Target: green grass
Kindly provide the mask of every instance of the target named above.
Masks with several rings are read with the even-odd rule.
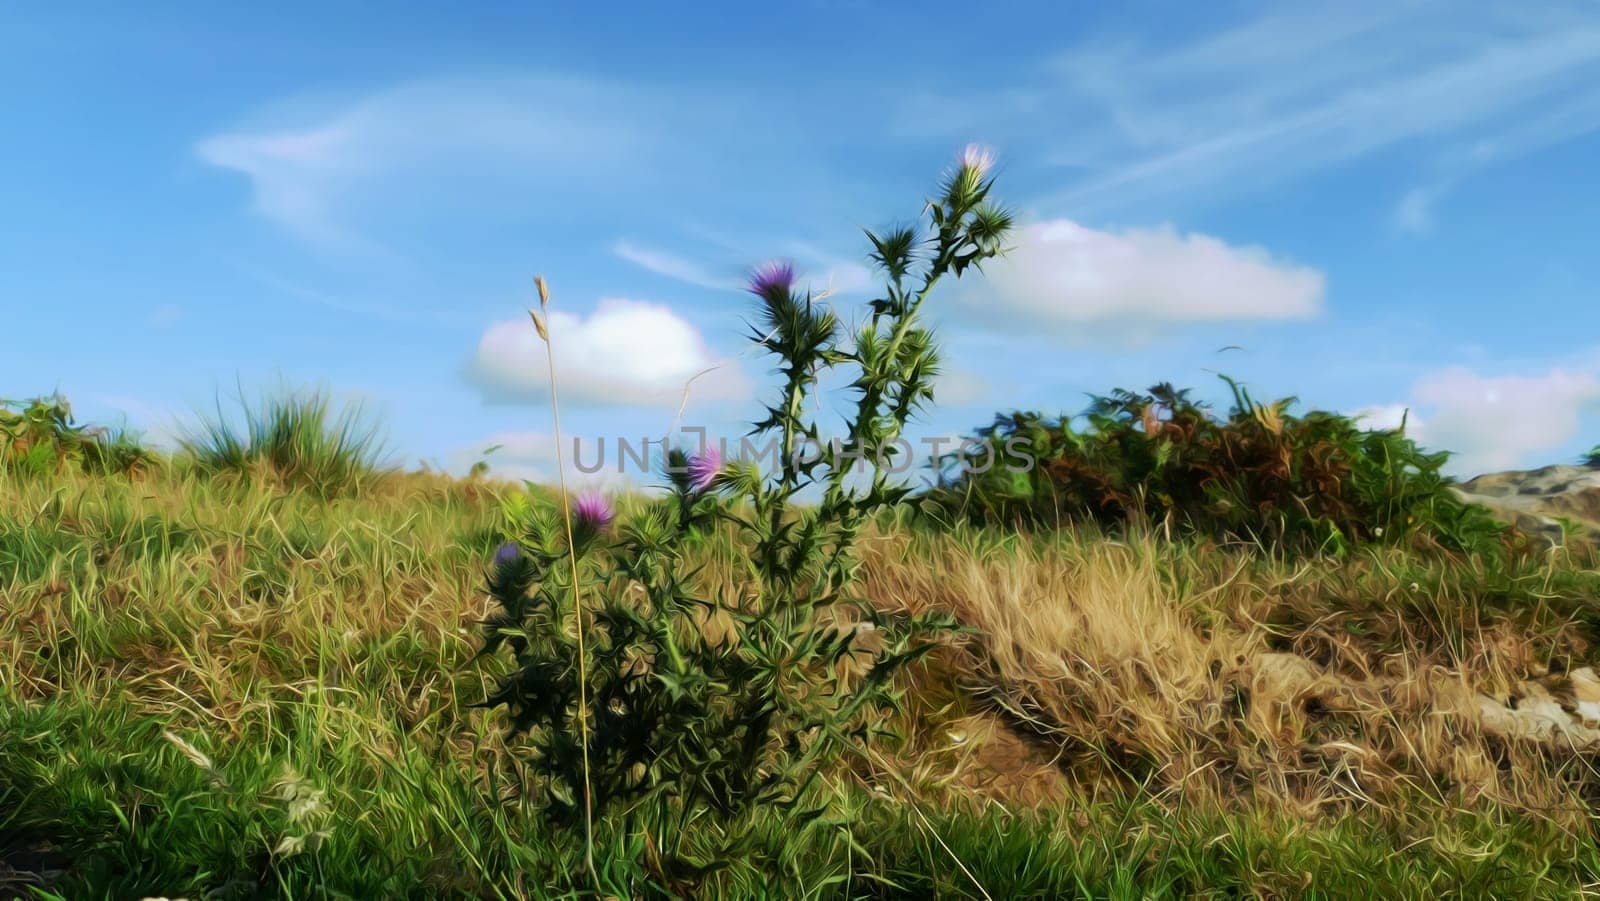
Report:
[[[890,815],[875,844],[879,867],[901,889],[881,894],[905,897],[969,897],[980,882],[993,898],[1106,898],[1258,896],[1344,898],[1401,897],[1526,897],[1540,886],[1555,894],[1593,879],[1600,861],[1592,846],[1531,822],[1504,828],[1480,817],[1460,822],[1397,824],[1369,812],[1324,823],[1297,822],[1270,814],[1175,813],[1139,799],[1119,798],[1100,802],[1091,813],[989,813],[975,818],[947,816],[932,823],[950,848],[939,847],[901,813]],[[951,853],[963,860],[975,879],[950,868]]]
[[[229,415],[219,405],[215,416],[206,418],[182,442],[184,452],[199,469],[210,474],[265,472],[290,488],[307,490],[325,498],[354,492],[383,475],[385,451],[380,429],[356,405],[335,409],[329,397],[323,392],[291,392],[284,390],[253,403],[241,396],[237,418]]]
[[[358,703],[341,704],[312,692],[297,703],[280,700],[280,717],[243,722],[229,749],[202,749],[214,764],[205,768],[164,737],[160,717],[134,715],[122,704],[59,699],[24,708],[8,705],[0,721],[0,773],[8,814],[0,834],[50,845],[66,873],[50,890],[61,898],[152,895],[394,897],[577,895],[588,888],[576,875],[582,851],[571,835],[553,834],[511,805],[485,803],[496,787],[483,773],[442,765],[424,741],[378,754],[371,742],[385,732],[383,712]],[[909,805],[856,793],[835,803],[850,810],[850,821],[800,843],[783,818],[759,813],[736,825],[754,841],[710,886],[727,897],[756,897],[781,874],[796,896],[1061,898],[1218,897],[1259,894],[1317,897],[1525,897],[1562,894],[1595,880],[1600,868],[1595,846],[1533,820],[1501,824],[1481,817],[1439,822],[1396,822],[1372,811],[1316,824],[1260,813],[1173,812],[1142,798],[1114,797],[1072,810],[919,813]],[[282,789],[287,766],[320,793],[320,809],[296,819]],[[655,893],[621,853],[601,865],[613,878],[608,890]],[[326,838],[288,858],[273,853],[286,840],[323,831]],[[625,852],[627,838],[606,835],[600,848]]]
[[[402,474],[336,496],[163,469],[140,477],[3,478],[0,488],[0,897],[574,897],[592,894],[579,836],[558,830],[518,799],[519,752],[495,715],[473,708],[497,671],[474,660],[477,621],[488,611],[484,563],[500,532],[499,485]],[[676,859],[722,864],[697,882],[661,863],[645,834],[619,835],[603,820],[596,835],[600,887],[618,897],[658,897],[693,886],[710,897],[1233,897],[1253,894],[1318,897],[1571,896],[1600,879],[1600,860],[1591,827],[1509,806],[1443,802],[1420,790],[1404,804],[1348,804],[1323,816],[1295,814],[1267,797],[1209,804],[1078,775],[1056,796],[1018,799],[950,785],[935,791],[919,775],[881,795],[845,760],[814,798],[826,813],[804,830],[775,809],[683,829]],[[1466,566],[1395,555],[1361,567],[1333,564],[1309,574],[1285,562],[1255,561],[1260,586],[1300,577],[1273,610],[1284,633],[1307,632],[1333,608],[1380,630],[1391,617],[1378,601],[1427,572],[1478,597],[1475,617],[1499,617],[1543,643],[1592,602],[1581,571],[1509,582],[1498,592]],[[864,585],[873,592],[942,553],[1010,554],[1032,544],[1043,557],[1076,560],[1101,539],[1088,535],[1022,537],[982,531],[950,535],[896,525],[875,542]],[[1250,558],[1194,545],[1152,546],[1175,593],[1205,599],[1220,575]],[[1205,611],[1207,630],[1223,629],[1233,614],[1221,603]],[[919,759],[933,772],[948,762],[931,751]],[[1542,596],[1565,607],[1527,614]],[[705,551],[720,568],[728,548]]]
[[[166,738],[160,717],[133,715],[124,704],[59,699],[25,708],[7,705],[0,722],[0,794],[9,808],[0,835],[50,846],[65,873],[49,890],[62,898],[209,895],[213,897],[551,897],[584,894],[579,843],[509,805],[486,802],[497,787],[483,772],[443,765],[425,741],[376,753],[372,741],[388,732],[383,711],[310,693],[297,703],[279,700],[279,717],[242,722],[228,749],[203,749],[213,766],[198,764]],[[800,842],[783,817],[758,813],[735,825],[750,838],[746,852],[708,885],[713,894],[757,898],[780,877],[789,888],[778,896],[918,898],[940,897],[1049,898],[1233,897],[1254,894],[1335,898],[1394,897],[1527,897],[1569,894],[1600,875],[1595,845],[1533,820],[1500,823],[1480,817],[1398,823],[1374,810],[1313,824],[1264,812],[1171,811],[1140,797],[1111,797],[1078,807],[1021,812],[935,811],[854,792],[834,803],[850,811],[849,820]],[[627,859],[629,838],[605,834],[598,845],[615,855],[601,864],[611,891],[659,894]],[[296,819],[282,789],[287,768],[314,788],[321,808]],[[290,857],[273,854],[287,840],[325,830],[325,838]]]

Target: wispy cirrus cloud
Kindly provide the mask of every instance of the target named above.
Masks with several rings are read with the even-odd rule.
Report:
[[[525,76],[438,79],[409,82],[342,103],[298,103],[293,113],[241,125],[203,138],[194,147],[198,157],[211,165],[241,174],[249,180],[253,210],[313,246],[338,252],[375,253],[385,249],[360,226],[364,208],[426,200],[435,204],[466,200],[477,206],[510,196],[560,200],[568,193],[634,172],[633,160],[660,147],[662,116],[650,114],[649,90],[575,78]]]
[[[670,252],[624,240],[614,243],[612,250],[617,257],[656,274],[695,286],[716,290],[736,291],[742,289],[742,282],[738,278],[718,276],[699,263]]]
[[[1040,197],[1040,205],[1091,215],[1119,212],[1148,201],[1223,192],[1231,196],[1271,183],[1306,176],[1383,151],[1422,152],[1421,184],[1401,205],[1397,218],[1421,225],[1439,199],[1472,170],[1600,129],[1593,85],[1600,82],[1600,22],[1589,3],[1544,4],[1539,7],[1423,2],[1404,4],[1345,4],[1264,15],[1174,44],[1103,36],[1080,42],[1040,69],[1024,84],[918,97],[902,110],[898,126],[910,134],[981,133],[1032,156],[1052,155],[1066,175],[1063,186]],[[1065,137],[1057,125],[1074,123]]]
[[[672,252],[622,239],[611,247],[614,255],[645,270],[687,284],[719,291],[744,291],[753,262],[775,256],[796,261],[815,291],[830,294],[858,294],[876,285],[873,272],[866,266],[830,253],[814,244],[803,240],[786,240],[764,245],[754,242],[721,244],[707,253],[709,257],[726,261],[718,268],[742,272],[737,276],[719,276],[713,267]]]
[[[258,265],[241,260],[230,260],[234,268],[251,279],[282,294],[303,302],[339,312],[391,322],[458,328],[476,325],[479,319],[443,308],[417,308],[340,296],[329,292],[317,290],[283,277]]]
[[[571,75],[522,73],[429,78],[405,82],[350,98],[287,98],[277,107],[197,140],[193,151],[202,162],[248,178],[252,210],[316,249],[349,255],[390,255],[383,232],[416,219],[463,221],[497,212],[525,220],[529,214],[552,215],[572,226],[574,219],[639,221],[651,209],[706,208],[772,215],[819,197],[828,172],[813,154],[846,138],[824,131],[805,143],[791,140],[783,130],[729,129],[728,124],[767,115],[775,90],[723,84],[675,84]],[[710,281],[634,241],[619,246],[641,265],[666,267],[681,276]],[[801,104],[791,95],[789,126],[798,129],[838,107],[813,99]]]
[[[1429,174],[1401,196],[1394,209],[1393,222],[1400,230],[1413,233],[1426,233],[1433,230],[1439,205],[1465,182],[1482,170],[1600,131],[1600,91],[1588,90],[1549,104],[1540,112],[1530,118],[1506,122],[1491,134],[1480,135],[1437,155]]]

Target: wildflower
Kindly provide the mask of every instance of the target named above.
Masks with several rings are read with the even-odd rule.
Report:
[[[973,170],[980,177],[987,175],[995,161],[995,155],[990,149],[980,144],[973,143],[966,146],[961,155],[960,160],[962,168]]]
[[[689,487],[693,493],[702,493],[710,487],[722,469],[722,458],[720,449],[714,446],[707,446],[703,451],[692,458],[688,465]]]
[[[494,556],[494,562],[497,567],[506,567],[517,561],[521,554],[520,546],[513,542],[505,542],[499,546]]]
[[[781,261],[772,261],[758,268],[751,277],[749,288],[750,292],[756,295],[765,297],[775,293],[787,294],[790,290],[795,278],[794,266],[790,263]]]
[[[615,517],[615,511],[609,500],[601,493],[594,491],[582,493],[573,504],[573,512],[576,518],[575,525],[587,533],[594,534],[603,533]]]

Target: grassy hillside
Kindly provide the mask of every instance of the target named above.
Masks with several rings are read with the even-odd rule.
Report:
[[[1594,660],[1596,581],[1586,562],[1558,554],[1502,571],[1459,557],[1365,550],[1344,561],[1283,562],[1203,543],[1066,531],[1035,535],[878,522],[866,538],[859,591],[886,614],[941,609],[969,628],[899,677],[909,693],[893,738],[833,762],[809,796],[817,813],[803,828],[775,810],[689,824],[672,850],[597,822],[596,861],[606,892],[628,896],[1017,897],[1204,895],[1571,896],[1600,881],[1592,802],[1600,786],[1584,752],[1498,729],[1473,704],[1477,692],[1506,699]],[[154,468],[130,475],[0,475],[0,897],[541,897],[585,895],[581,840],[541,819],[522,780],[527,754],[496,713],[474,708],[504,664],[475,660],[489,561],[501,537],[500,485],[422,475],[388,475],[345,497],[261,479]],[[728,548],[713,540],[700,549],[707,579],[735,579]],[[738,856],[712,860],[735,834],[747,837]]]
[[[312,394],[273,398],[205,423],[173,460],[144,452],[128,438],[77,427],[63,402],[0,406],[0,896],[47,898],[232,897],[1285,897],[1565,896],[1600,884],[1591,759],[1600,746],[1600,576],[1584,546],[1529,542],[1453,496],[1438,455],[1330,413],[1295,414],[1244,394],[1223,421],[1166,387],[1097,403],[1087,428],[1023,413],[996,421],[1001,437],[1037,436],[1031,475],[973,478],[918,499],[882,465],[858,481],[842,446],[809,457],[794,453],[800,439],[840,433],[859,454],[889,462],[908,422],[933,399],[939,349],[920,311],[936,286],[976,271],[1005,247],[1013,216],[991,200],[993,155],[969,146],[922,207],[921,222],[867,235],[885,290],[852,317],[817,299],[788,263],[770,263],[751,274],[753,340],[779,374],[750,433],[781,451],[766,467],[704,447],[666,452],[669,488],[656,499],[525,495],[508,486],[391,471],[371,423]],[[811,399],[823,384],[849,384],[853,408],[825,424]],[[553,346],[549,288],[540,278],[531,327]]]

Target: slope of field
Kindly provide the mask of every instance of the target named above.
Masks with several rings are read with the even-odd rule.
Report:
[[[754,835],[756,850],[690,882],[661,870],[630,893],[808,897],[1121,897],[1315,893],[1324,897],[1573,896],[1600,881],[1592,803],[1600,792],[1589,738],[1599,579],[1564,551],[1509,573],[1472,561],[1387,552],[1339,561],[1272,561],[1244,551],[1144,537],[954,531],[886,523],[867,539],[861,592],[884,611],[948,610],[969,627],[911,675],[901,740],[872,747],[868,762],[842,760],[818,796],[828,812],[803,834],[774,811],[713,827]],[[0,897],[544,897],[584,895],[581,842],[548,826],[518,801],[518,750],[479,703],[494,662],[474,662],[486,562],[500,538],[495,485],[420,475],[389,477],[353,497],[329,499],[250,482],[155,472],[134,478],[0,479]],[[596,854],[606,873],[659,859],[651,836],[613,834],[601,823]]]

